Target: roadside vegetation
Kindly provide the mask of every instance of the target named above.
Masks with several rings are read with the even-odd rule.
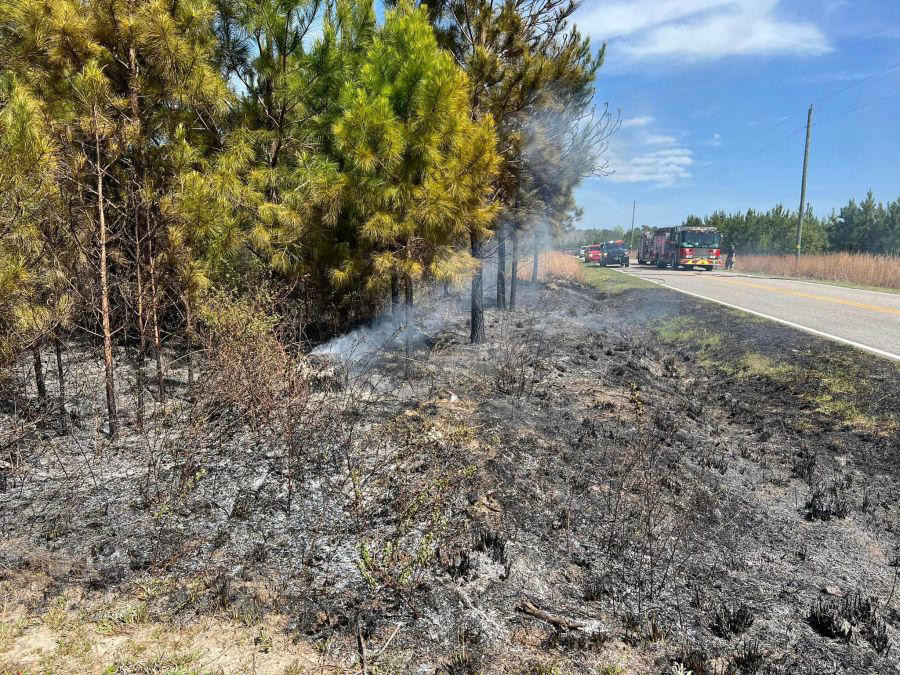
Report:
[[[872,378],[854,359],[836,368],[831,359],[813,359],[803,368],[799,367],[792,356],[773,350],[759,350],[751,347],[756,341],[744,342],[741,337],[748,331],[763,333],[770,327],[769,322],[726,308],[720,308],[714,321],[701,321],[685,316],[666,320],[657,327],[656,334],[663,342],[694,349],[698,363],[736,381],[761,378],[784,390],[790,391],[809,413],[819,415],[837,425],[875,434],[887,439],[900,433],[900,421],[894,411],[884,406],[882,383]],[[890,364],[888,370],[892,367],[894,376],[900,379],[900,365]],[[737,326],[745,329],[736,332]],[[800,428],[806,426],[799,420]]]
[[[29,357],[42,404],[49,405],[44,382],[48,355],[59,374],[66,372],[66,342],[87,339],[103,355],[107,436],[115,438],[132,411],[118,409],[125,388],[137,391],[135,423],[142,426],[148,399],[166,400],[167,350],[188,361],[216,313],[229,303],[256,302],[259,289],[298,349],[307,349],[375,318],[413,324],[418,295],[434,284],[471,283],[471,343],[487,340],[483,318],[485,249],[497,246],[496,305],[515,307],[519,236],[537,240],[565,228],[577,212],[573,191],[584,177],[604,174],[606,141],[618,124],[611,112],[594,108],[595,81],[606,57],[570,21],[580,2],[549,0],[540,3],[455,0],[425,7],[407,0],[391,4],[378,22],[373,0],[191,1],[184,4],[30,0],[0,5],[0,368]],[[123,358],[134,362],[136,383],[119,381]],[[503,255],[508,240],[513,250],[511,274]],[[55,403],[65,420],[64,392]]]
[[[547,251],[539,254],[537,262],[537,280],[543,282],[555,279],[565,279],[571,281],[584,281],[584,266],[578,258],[558,251]],[[523,259],[519,263],[517,275],[520,281],[534,280],[533,260]]]
[[[737,255],[736,270],[789,278],[820,280],[834,283],[860,286],[879,289],[900,289],[900,257],[893,255],[878,255],[866,253],[837,252],[822,254],[804,254],[799,260],[793,255]]]
[[[0,673],[197,674],[201,673],[699,673],[856,671],[895,673],[900,624],[897,586],[896,405],[900,382],[893,366],[780,326],[731,314],[611,269],[583,267],[572,257],[540,253],[540,242],[569,227],[579,211],[573,196],[582,177],[606,173],[603,154],[618,121],[592,104],[604,55],[570,21],[580,2],[567,0],[388,2],[381,21],[371,0],[108,0],[4,0],[0,2],[0,621]],[[494,269],[493,297],[486,301],[485,269]],[[518,245],[535,241],[529,266]]]

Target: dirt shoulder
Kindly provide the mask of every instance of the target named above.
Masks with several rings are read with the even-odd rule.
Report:
[[[10,672],[126,672],[358,672],[363,661],[370,672],[670,672],[676,664],[701,672],[896,672],[900,631],[900,591],[896,592],[900,370],[891,362],[657,287],[616,284],[617,271],[595,270],[586,285],[560,282],[521,292],[519,310],[488,313],[489,344],[470,347],[465,309],[438,297],[419,309],[420,345],[410,369],[390,339],[352,361],[297,356],[286,365],[267,405],[221,400],[225,375],[210,366],[192,386],[179,372],[141,434],[134,430],[110,447],[93,424],[101,374],[95,357],[75,344],[68,349],[69,367],[80,375],[74,433],[61,437],[48,419],[29,422],[8,405],[2,413],[14,453],[4,468],[3,515],[1,664]]]

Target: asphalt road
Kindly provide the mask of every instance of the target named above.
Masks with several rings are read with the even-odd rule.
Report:
[[[900,294],[855,289],[825,284],[748,275],[737,272],[713,271],[662,270],[633,264],[621,271],[673,289],[754,313],[807,331],[861,348],[900,361]]]

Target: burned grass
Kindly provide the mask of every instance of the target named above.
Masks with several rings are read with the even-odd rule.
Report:
[[[73,432],[61,437],[50,420],[4,409],[4,441],[15,453],[4,466],[2,563],[0,653],[7,671],[48,672],[74,662],[80,672],[359,672],[363,663],[369,672],[734,672],[895,672],[900,624],[896,580],[898,497],[894,412],[900,381],[894,365],[773,324],[748,319],[656,287],[594,287],[555,281],[523,296],[520,311],[487,315],[491,344],[469,347],[464,312],[429,313],[421,328],[429,336],[408,369],[400,345],[390,345],[356,369],[326,357],[307,358],[266,339],[215,357],[238,360],[239,370],[211,360],[193,385],[184,372],[172,373],[171,397],[114,446],[106,443],[92,420],[102,371],[89,351],[73,344],[68,353],[83,385],[75,387]],[[861,424],[815,402],[826,392],[874,422]],[[17,396],[31,397],[23,376]]]

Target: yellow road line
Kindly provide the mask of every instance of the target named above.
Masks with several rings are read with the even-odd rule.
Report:
[[[767,286],[744,281],[738,281],[733,279],[722,277],[716,277],[717,280],[732,284],[786,294],[809,299],[825,301],[840,304],[886,313],[900,315],[900,309],[875,305],[849,300],[811,294],[800,291],[791,290]]]

